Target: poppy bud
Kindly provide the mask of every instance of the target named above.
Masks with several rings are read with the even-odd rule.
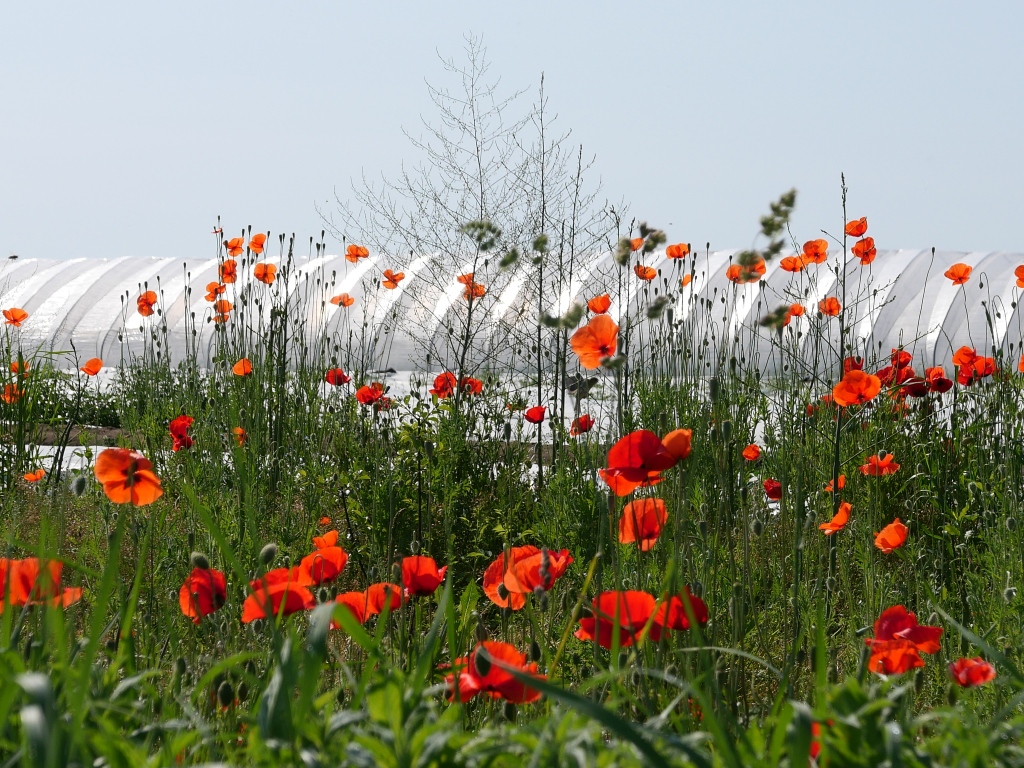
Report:
[[[623,668],[626,664],[628,659],[627,655],[624,651],[620,651],[618,658],[618,667]]]
[[[279,552],[276,543],[267,543],[260,551],[258,559],[262,565],[267,566],[273,562]]]
[[[504,600],[508,599],[509,594],[508,590],[502,582],[497,588],[497,593],[500,599]]]
[[[918,670],[915,675],[914,684],[915,693],[919,695],[922,691],[924,686],[925,681],[924,677],[920,672],[920,670]]]
[[[418,555],[420,548],[420,544],[417,540],[413,540],[410,544],[410,553],[413,555]]]
[[[1016,531],[1017,523],[1016,519],[1012,517],[1008,517],[1005,521],[1005,526],[1007,530],[1011,532]]]
[[[947,685],[946,696],[948,705],[952,707],[956,705],[957,701],[957,686],[950,684]]]
[[[709,382],[709,392],[712,403],[716,402],[720,399],[721,391],[720,380],[716,377],[712,377]]]
[[[542,612],[546,612],[548,608],[549,599],[548,594],[546,591],[542,592],[539,598],[539,607]]]
[[[317,595],[318,597],[318,602],[322,604],[327,602],[330,598],[329,593],[326,587],[321,587],[318,591]]]
[[[402,584],[402,571],[401,566],[397,563],[393,563],[391,571],[391,581],[396,584]]]
[[[489,634],[485,626],[481,622],[477,622],[475,629],[475,635],[477,642],[481,643],[489,639]]]
[[[76,496],[81,496],[85,493],[87,486],[87,481],[85,475],[78,475],[72,482],[71,487],[72,493]]]
[[[230,683],[226,679],[217,687],[217,698],[220,705],[225,708],[231,705],[234,700],[234,692]]]
[[[187,670],[187,663],[184,657],[178,657],[175,662],[175,675],[182,676]]]
[[[544,594],[544,590],[542,586],[538,584],[534,587],[533,592],[535,598],[539,600]]]
[[[830,576],[826,579],[825,584],[826,590],[831,592],[835,591],[837,587],[837,583],[835,578]]]
[[[491,669],[491,662],[482,648],[478,648],[476,652],[473,655],[474,669],[478,677],[483,678],[487,676]]]
[[[723,441],[728,442],[731,437],[732,433],[732,428],[733,426],[732,421],[727,419],[721,423],[721,433]]]
[[[434,442],[427,440],[429,441],[424,441],[423,447],[425,455],[427,456],[428,460],[432,460],[434,453]]]
[[[514,722],[517,714],[517,707],[513,702],[507,701],[503,707],[503,715],[506,720],[510,722]]]
[[[208,559],[205,554],[193,551],[190,557],[190,564],[193,569],[198,568],[204,570],[209,570],[210,564]]]
[[[511,436],[512,432],[512,426],[510,422],[506,422],[504,426],[504,441],[506,442],[510,441]]]
[[[698,525],[699,532],[701,537],[706,539],[708,535],[708,525],[705,520],[701,520]]]
[[[691,593],[696,597],[703,597],[703,592],[704,586],[702,582],[696,579],[691,585]]]
[[[541,658],[541,649],[538,642],[536,640],[532,640],[530,644],[530,659],[535,662],[539,662]]]
[[[797,652],[796,657],[796,662],[799,666],[806,662],[807,656],[806,650],[804,648],[800,648]]]
[[[1006,603],[1010,603],[1016,596],[1018,590],[1014,587],[1007,587],[1003,592],[1003,598]]]
[[[510,619],[513,613],[511,607],[507,606],[501,610],[503,619],[506,620]]]
[[[237,698],[239,702],[244,703],[248,699],[249,689],[248,684],[244,681],[239,684],[237,692]]]
[[[763,533],[764,524],[760,519],[755,517],[751,522],[750,529],[753,536],[758,537]]]

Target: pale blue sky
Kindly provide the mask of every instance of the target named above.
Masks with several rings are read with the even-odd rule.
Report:
[[[321,222],[314,206],[348,193],[350,178],[393,172],[416,155],[401,131],[433,113],[423,80],[444,82],[436,53],[458,58],[466,32],[483,36],[494,69],[508,89],[533,87],[544,71],[551,107],[595,161],[607,196],[631,202],[633,213],[666,229],[670,238],[726,248],[748,246],[769,200],[794,185],[800,192],[794,232],[801,240],[840,226],[839,174],[847,173],[852,215],[867,215],[879,246],[1024,251],[1020,223],[1024,202],[1023,3],[901,2],[490,2],[349,2],[3,3],[0,19],[0,256],[211,256],[211,226],[219,213],[230,231],[244,227],[319,236]]]

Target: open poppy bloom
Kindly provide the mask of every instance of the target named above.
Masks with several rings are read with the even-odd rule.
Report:
[[[457,659],[455,667],[459,675],[457,681],[454,674],[447,676],[446,682],[450,690],[449,699],[466,702],[482,692],[493,698],[519,704],[535,702],[541,698],[540,692],[521,682],[510,673],[508,669],[546,681],[546,676],[538,673],[537,663],[527,663],[526,656],[510,644],[499,641],[486,640],[476,646],[468,658]]]
[[[403,558],[401,565],[403,583],[406,597],[432,595],[444,580],[447,566],[438,568],[434,558],[418,555]]]
[[[906,640],[892,640],[872,647],[868,663],[868,669],[873,672],[884,675],[897,675],[925,665],[914,643]]]
[[[192,570],[179,591],[179,605],[184,616],[192,618],[194,624],[200,624],[202,617],[212,614],[221,608],[226,603],[226,578],[224,573],[214,568],[196,568]]]
[[[683,276],[680,282],[680,288],[684,288],[689,285],[692,281],[692,274],[687,273]]]
[[[971,266],[961,263],[956,263],[944,272],[944,276],[952,281],[952,285],[963,285],[968,281],[973,270]]]
[[[463,293],[463,298],[467,300],[482,298],[486,293],[486,286],[474,281],[474,273],[470,272],[457,277],[457,282],[465,286]]]
[[[354,304],[355,299],[347,293],[344,292],[331,298],[329,303],[346,308]]]
[[[663,628],[681,631],[690,629],[691,625],[690,615],[692,614],[694,620],[702,626],[707,624],[709,619],[708,608],[702,599],[692,594],[688,584],[681,595],[665,596],[654,617],[654,624]]]
[[[824,239],[817,239],[808,241],[803,244],[803,257],[807,263],[814,263],[818,264],[823,263],[827,260],[828,252],[828,241]]]
[[[637,488],[655,485],[661,481],[660,473],[673,467],[677,460],[656,434],[647,430],[637,430],[619,439],[609,451],[607,458],[608,468],[598,470],[599,474],[617,496],[625,496]]]
[[[636,543],[641,551],[649,551],[655,544],[668,517],[666,506],[663,500],[654,498],[642,498],[634,500],[624,506],[619,522],[619,542],[623,544]]]
[[[766,272],[766,264],[762,256],[757,256],[750,265],[744,265],[737,263],[729,266],[726,271],[726,278],[736,284],[745,284],[759,281]]]
[[[260,282],[269,285],[275,281],[277,269],[276,265],[267,263],[259,263],[254,266],[253,277]]]
[[[366,610],[367,601],[366,592],[351,591],[336,595],[334,602],[344,607],[359,624],[363,624],[369,616]],[[340,629],[342,626],[332,619],[330,626],[331,629]]]
[[[647,624],[655,610],[656,602],[655,598],[646,592],[629,590],[630,591],[607,591],[592,600],[592,616],[581,618],[575,636],[582,640],[589,640],[597,643],[605,649],[612,649],[613,637],[617,633],[619,647],[631,646],[638,638],[639,634]],[[652,624],[648,636],[655,641],[660,640],[660,625]]]
[[[84,363],[80,370],[88,376],[94,376],[98,374],[102,368],[104,362],[99,358],[91,358]]]
[[[879,370],[875,374],[884,386],[900,385],[915,376],[914,370],[908,366],[904,367],[897,367],[889,365]]]
[[[755,444],[750,444],[745,447],[741,453],[742,456],[745,460],[753,462],[758,460],[762,451],[759,446]]]
[[[459,382],[460,389],[466,394],[473,395],[482,394],[483,382],[478,379],[468,376],[464,376]]]
[[[356,263],[361,259],[366,258],[370,255],[368,249],[362,246],[354,244],[347,245],[345,259],[351,263]]]
[[[263,254],[265,244],[267,239],[267,235],[263,233],[258,233],[253,235],[249,243],[248,247],[251,252],[255,254]]]
[[[881,392],[881,380],[876,376],[860,370],[850,370],[845,374],[840,382],[833,388],[832,395],[834,402],[841,406],[859,405],[870,401]]]
[[[229,300],[221,299],[214,303],[213,307],[214,313],[213,318],[214,322],[221,323],[228,322],[230,318],[229,312],[233,309],[233,305]]]
[[[502,576],[502,584],[510,595],[523,595],[536,594],[538,590],[549,591],[574,561],[567,549],[556,551],[543,548],[536,552],[517,557],[504,572]]]
[[[212,302],[216,301],[219,296],[225,293],[227,284],[219,283],[215,281],[207,284],[207,293],[205,297],[205,301]]]
[[[864,363],[864,359],[860,357],[849,356],[844,359],[844,375],[852,370],[863,370]]]
[[[589,370],[599,368],[604,360],[616,354],[619,326],[606,314],[598,314],[584,326],[575,331],[570,340],[570,344],[573,350],[579,358],[580,364],[583,368]]]
[[[16,384],[10,383],[5,385],[2,394],[0,394],[0,400],[8,404],[12,404],[16,403],[20,400],[24,393]]]
[[[39,468],[35,470],[24,474],[23,479],[30,483],[34,483],[38,482],[44,478],[46,474],[45,469]]]
[[[25,360],[21,361],[15,360],[10,365],[10,370],[12,374],[19,375],[23,378],[27,378],[28,376],[31,365],[29,361]]]
[[[1,310],[6,323],[4,324],[16,327],[21,327],[23,323],[29,316],[27,312],[21,308],[13,307],[13,308]]]
[[[893,460],[893,454],[888,453],[883,456],[877,454],[873,454],[868,457],[865,464],[860,467],[862,474],[866,476],[885,476],[893,474],[900,469],[900,465]]]
[[[782,499],[782,487],[780,482],[773,478],[768,478],[763,481],[763,486],[766,496],[769,500],[778,501]]]
[[[169,425],[169,430],[173,441],[172,450],[176,452],[182,449],[190,448],[194,443],[192,437],[188,435],[188,430],[194,421],[193,417],[186,415],[180,415],[171,421]]]
[[[852,248],[853,253],[860,261],[862,265],[868,265],[873,262],[877,254],[877,250],[873,237],[865,237],[854,244]]]
[[[107,448],[98,455],[94,468],[96,478],[103,486],[104,492],[113,503],[131,503],[136,506],[145,506],[157,500],[163,493],[160,481],[152,470],[152,463],[139,452],[122,448]]]
[[[364,405],[377,405],[385,399],[385,393],[383,384],[379,382],[373,382],[369,385],[365,385],[356,390],[355,396],[358,402]]]
[[[1016,279],[1016,286],[1019,288],[1024,288],[1024,265],[1019,265],[1021,266],[1016,267],[1014,272]]]
[[[385,582],[370,585],[365,591],[366,600],[365,605],[366,616],[376,615],[388,611],[394,611],[403,604],[402,589],[397,585]]]
[[[681,259],[686,257],[690,251],[689,245],[685,243],[680,243],[667,246],[666,251],[666,257],[670,259]]]
[[[242,377],[252,374],[253,368],[251,361],[247,358],[240,358],[232,367],[232,371],[234,375]]]
[[[534,424],[539,424],[544,421],[546,413],[546,407],[538,405],[527,409],[524,413],[524,417],[527,422]]]
[[[610,294],[606,293],[590,299],[587,303],[588,310],[595,314],[603,314],[607,312],[611,304]]]
[[[582,414],[582,415],[574,419],[571,425],[570,432],[570,436],[577,437],[590,431],[593,427],[595,423],[593,418],[588,414]]]
[[[5,606],[4,600],[6,596],[6,605],[17,607],[29,605],[48,604],[54,607],[66,607],[80,600],[82,595],[82,588],[63,587],[61,581],[63,562],[53,560],[42,563],[35,556],[19,560],[0,558],[0,614]]]
[[[935,366],[937,367],[927,368],[925,372],[925,380],[931,392],[944,393],[953,387],[953,381],[946,377],[943,366]]]
[[[992,375],[996,372],[995,359],[992,357],[988,357],[975,355],[970,363],[961,365],[958,369],[957,376],[957,380],[961,385],[970,386],[984,378]]]
[[[805,270],[807,263],[803,258],[797,256],[787,256],[780,260],[779,267],[784,271],[794,273]]]
[[[279,568],[268,571],[264,576],[251,582],[252,592],[243,603],[242,622],[247,623],[272,616],[286,616],[298,612],[312,609],[315,605],[315,598],[306,586],[299,583],[299,568]]]
[[[352,379],[340,368],[333,368],[326,371],[324,379],[327,383],[333,386],[339,386],[349,383]]]
[[[838,476],[838,487],[840,490],[844,488],[846,484],[846,477],[843,473]],[[826,492],[830,493],[834,492],[834,486],[833,481],[831,478],[825,485],[823,489]]]
[[[785,313],[783,320],[783,325],[788,326],[792,318],[802,316],[805,314],[805,309],[802,304],[796,303],[792,303]]]
[[[229,256],[238,256],[242,254],[244,250],[244,243],[245,241],[243,237],[235,237],[237,238],[232,238],[224,242],[224,246],[227,251]]]
[[[450,372],[444,372],[435,377],[433,387],[428,392],[440,399],[445,399],[454,395],[457,382],[457,378],[455,374]]]
[[[383,273],[382,285],[387,289],[392,290],[396,289],[401,281],[405,278],[404,272],[395,272],[390,269],[386,269]]]
[[[332,581],[339,576],[344,569],[348,559],[348,555],[341,547],[337,546],[338,530],[327,531],[323,536],[313,536],[315,551],[302,559],[299,566],[298,582],[304,586],[317,585]]]
[[[236,426],[232,430],[235,442],[240,447],[246,443],[247,439],[247,434],[243,427]]]
[[[851,504],[847,502],[842,502],[836,513],[830,521],[819,525],[819,529],[823,531],[826,536],[830,536],[837,532],[842,530],[847,524],[849,520],[849,515],[852,508]]]
[[[875,534],[875,546],[885,554],[891,554],[894,550],[903,547],[906,541],[909,529],[901,522],[898,517],[893,522],[886,526],[879,532]]]
[[[949,665],[950,673],[953,679],[959,686],[968,688],[981,686],[995,679],[996,675],[996,668],[981,657],[961,658]]]
[[[541,548],[531,545],[510,548],[508,553],[503,552],[499,554],[497,558],[488,565],[483,574],[483,589],[486,596],[498,606],[519,610],[526,604],[526,593],[511,592],[504,585],[505,575],[513,570],[517,562],[541,554]]]
[[[137,299],[137,308],[138,314],[144,317],[152,316],[155,312],[155,305],[158,299],[157,294],[153,291],[144,291]]]
[[[915,614],[909,611],[902,605],[895,605],[882,612],[874,624],[874,638],[865,638],[865,645],[872,648],[889,641],[898,640],[910,642],[920,653],[933,654],[940,650],[940,639],[943,632],[943,628],[923,625],[919,625]]]
[[[848,236],[858,238],[862,237],[866,234],[868,227],[868,223],[866,217],[861,218],[856,220],[852,220],[847,223],[845,227],[845,234]]]
[[[237,262],[233,259],[227,259],[218,267],[218,275],[221,283],[228,284],[237,282]]]
[[[828,297],[819,302],[819,310],[821,314],[834,317],[839,315],[841,311],[841,305],[837,298],[833,297]]]
[[[633,253],[639,250],[643,247],[645,239],[642,237],[630,239],[630,248]]]
[[[657,270],[653,267],[646,266],[637,264],[634,268],[634,272],[639,279],[646,281],[652,281],[657,275]]]

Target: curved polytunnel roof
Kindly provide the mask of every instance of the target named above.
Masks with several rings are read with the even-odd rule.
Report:
[[[476,273],[489,290],[486,299],[477,302],[471,364],[516,363],[515,348],[527,345],[522,360],[530,357],[538,312],[559,316],[575,303],[607,291],[614,297],[610,315],[645,317],[644,308],[665,295],[671,311],[647,322],[649,334],[707,334],[718,348],[732,344],[757,355],[758,365],[768,371],[779,369],[779,339],[757,321],[778,306],[799,302],[809,309],[803,317],[795,317],[782,336],[797,346],[809,343],[811,323],[821,323],[834,342],[836,322],[826,326],[816,312],[817,301],[840,291],[834,259],[795,274],[782,271],[774,260],[761,281],[734,287],[724,275],[735,251],[706,252],[680,262],[659,251],[644,257],[644,263],[659,270],[658,278],[646,284],[614,263],[610,253],[589,254],[556,269],[549,266],[539,290],[536,268],[528,265],[488,277],[486,267]],[[166,323],[168,354],[179,361],[191,346],[203,366],[210,365],[214,338],[211,307],[203,298],[208,283],[217,281],[218,259],[126,258],[106,259],[17,259],[0,268],[0,308],[20,307],[31,315],[19,332],[22,347],[75,352],[79,360],[97,356],[110,364],[142,351],[144,339]],[[375,255],[351,265],[343,256],[320,255],[294,260],[273,288],[265,288],[251,280],[251,261],[239,260],[239,280],[225,297],[236,300],[247,290],[265,317],[270,304],[258,292],[270,289],[287,298],[312,348],[328,338],[327,357],[345,357],[339,350],[357,346],[369,365],[401,371],[455,367],[458,331],[468,309],[456,276],[473,270],[473,262],[425,255],[398,260]],[[953,350],[962,345],[1020,355],[1023,323],[1014,269],[1024,263],[1024,253],[896,250],[880,252],[868,268],[852,257],[846,264],[846,304],[855,311],[851,330],[858,353],[887,355],[890,348],[905,346],[921,366],[949,364]],[[145,289],[158,291],[160,313],[146,319],[137,313],[135,298]],[[971,278],[963,287],[954,285],[942,274],[957,261],[973,266]],[[394,291],[381,289],[382,269],[404,270],[405,278]],[[328,303],[328,297],[348,292],[356,303],[346,310]],[[684,271],[692,274],[692,282],[681,288]],[[281,264],[281,258],[263,258],[268,262]]]

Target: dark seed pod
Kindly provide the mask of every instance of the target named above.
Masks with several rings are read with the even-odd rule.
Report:
[[[515,704],[511,702],[506,702],[503,707],[503,715],[506,720],[513,723],[516,720],[517,708]]]
[[[473,655],[474,668],[478,677],[483,678],[487,676],[491,669],[491,662],[485,653],[478,649]]]
[[[217,698],[221,707],[228,707],[234,702],[234,692],[230,683],[226,679],[217,687]]]
[[[240,703],[244,703],[248,699],[249,693],[249,688],[247,683],[243,681],[239,684],[237,692],[237,698]]]
[[[532,640],[530,644],[530,659],[535,662],[539,662],[541,658],[541,649],[539,644],[536,640]]]

